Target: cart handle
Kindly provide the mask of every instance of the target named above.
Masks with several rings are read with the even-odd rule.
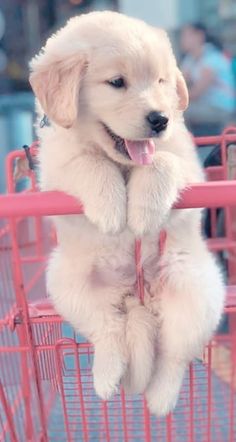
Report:
[[[32,192],[12,193],[0,196],[0,217],[23,216],[43,216],[73,214],[79,214],[83,213],[83,205],[72,196],[56,191],[50,191],[48,192]],[[178,201],[174,207],[175,209],[196,208],[201,208],[205,207],[209,208],[228,207],[236,206],[236,180],[230,181],[215,181],[190,185],[182,192]]]

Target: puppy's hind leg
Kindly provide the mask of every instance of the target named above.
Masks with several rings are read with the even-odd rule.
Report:
[[[224,300],[224,288],[221,274],[212,255],[208,251],[204,243],[198,243],[198,248],[193,248],[195,242],[191,242],[191,249],[183,254],[169,253],[162,271],[162,284],[158,294],[158,278],[156,282],[156,298],[149,299],[149,309],[155,309],[155,301],[161,318],[158,340],[158,351],[153,378],[146,391],[147,400],[151,411],[158,416],[164,415],[173,409],[176,403],[183,379],[185,370],[189,362],[200,356],[206,344],[211,337],[219,322],[223,310]]]
[[[174,409],[177,402],[184,376],[185,371],[187,367],[187,362],[181,361],[176,358],[164,353],[157,356],[154,376],[146,391],[146,396],[148,403],[151,412],[158,416],[164,416]]]
[[[113,311],[113,315],[109,314],[108,316],[104,315],[104,325],[103,330],[101,329],[93,336],[92,341],[94,345],[94,358],[93,369],[94,387],[97,394],[104,400],[108,400],[113,394],[117,392],[122,378],[127,368],[128,355],[125,340],[125,333],[126,315]]]
[[[141,305],[139,299],[133,296],[126,297],[127,318],[126,329],[126,342],[128,350],[129,360],[128,367],[123,382],[126,393],[139,394],[144,392],[151,378],[153,371],[153,367],[155,359],[155,345],[156,341],[157,325],[155,316],[150,313],[145,307]]]
[[[116,392],[127,367],[128,360],[125,333],[126,329],[126,313],[121,311],[119,306],[122,301],[122,293],[113,290],[110,287],[97,289],[91,287],[87,282],[88,278],[86,273],[82,273],[80,268],[62,255],[58,247],[52,255],[49,264],[47,276],[47,285],[48,291],[58,313],[72,325],[76,331],[85,336],[94,346],[94,363],[93,368],[94,382],[94,386],[97,393],[102,399],[108,399],[112,394]]]

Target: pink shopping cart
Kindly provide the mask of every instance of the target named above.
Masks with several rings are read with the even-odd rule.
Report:
[[[215,337],[199,360],[194,361],[186,375],[178,405],[174,413],[162,420],[149,415],[145,400],[142,396],[126,396],[122,389],[111,401],[103,402],[95,395],[92,382],[91,367],[94,348],[71,330],[54,311],[47,298],[44,276],[48,253],[57,239],[47,215],[79,213],[83,210],[71,197],[54,192],[38,193],[35,173],[28,169],[24,151],[17,151],[9,154],[6,165],[8,194],[0,197],[0,441],[23,442],[27,441],[130,442],[234,442],[236,438],[236,287],[236,230],[235,222],[236,188],[233,158],[236,129],[231,127],[220,136],[196,139],[199,146],[220,144],[221,160],[219,165],[207,168],[206,172],[210,182],[193,186],[183,194],[179,207],[210,207],[211,232],[208,246],[217,253],[221,253],[225,262],[228,281],[224,328]],[[136,263],[140,294],[142,293],[142,270],[140,265],[141,243],[136,243]],[[26,191],[15,193],[16,179],[27,175],[29,185]],[[217,229],[217,211],[223,207],[224,219],[223,234],[220,238]],[[33,158],[37,150],[37,143],[30,147]]]

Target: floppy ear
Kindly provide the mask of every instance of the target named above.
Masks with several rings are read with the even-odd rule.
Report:
[[[176,84],[177,92],[179,99],[179,110],[183,111],[188,107],[189,101],[189,96],[187,86],[184,78],[183,75],[179,69],[177,67],[176,80]]]
[[[61,126],[67,128],[71,127],[73,123],[76,119],[78,114],[78,100],[80,84],[86,62],[84,54],[78,54],[62,59],[53,60],[46,54],[41,54],[31,62],[32,72],[29,79],[31,86],[43,109],[48,118],[52,120]]]

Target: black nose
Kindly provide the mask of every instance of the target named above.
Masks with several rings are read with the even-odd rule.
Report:
[[[166,129],[168,123],[168,119],[163,113],[155,111],[151,111],[147,116],[147,119],[151,127],[151,129],[157,133],[165,129]]]

